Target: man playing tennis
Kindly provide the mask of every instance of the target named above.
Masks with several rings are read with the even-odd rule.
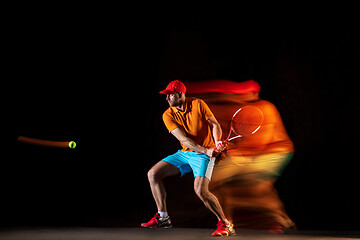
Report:
[[[186,89],[185,85],[178,79],[169,83],[165,90],[159,93],[167,95],[166,99],[170,106],[163,114],[163,120],[167,128],[180,142],[183,148],[174,154],[167,157],[160,161],[151,168],[148,173],[148,178],[153,196],[157,206],[158,211],[155,215],[149,222],[141,224],[141,227],[150,228],[169,228],[173,226],[167,212],[166,201],[166,193],[163,182],[163,178],[176,175],[180,173],[181,176],[192,171],[195,177],[194,184],[194,189],[198,197],[202,200],[206,207],[214,213],[218,219],[217,230],[211,235],[216,236],[228,236],[235,233],[230,223],[226,218],[218,199],[210,192],[208,188],[214,165],[214,157],[219,154],[216,149],[223,150],[225,144],[221,141],[222,131],[220,126],[213,114],[205,102],[200,99],[185,97]]]

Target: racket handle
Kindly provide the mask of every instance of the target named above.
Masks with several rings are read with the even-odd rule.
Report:
[[[211,178],[215,164],[216,157],[210,157],[210,159],[205,175],[210,181],[211,179]]]

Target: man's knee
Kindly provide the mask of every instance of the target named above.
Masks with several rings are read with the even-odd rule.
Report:
[[[151,168],[148,172],[148,178],[150,182],[154,181],[158,181],[170,176],[173,176],[179,174],[180,172],[179,168],[178,168],[173,165],[169,163],[164,161],[160,161]]]
[[[150,169],[147,174],[148,178],[150,182],[158,181],[166,177],[166,170],[167,166],[162,162],[159,162]]]
[[[159,180],[159,176],[158,171],[157,171],[153,168],[151,168],[148,172],[147,174],[148,178],[148,179],[150,182],[154,182],[158,180]]]
[[[203,186],[196,186],[194,189],[197,196],[204,202],[206,202],[208,200],[210,193],[207,188],[206,188]]]

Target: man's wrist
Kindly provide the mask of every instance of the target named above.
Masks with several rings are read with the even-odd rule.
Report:
[[[200,153],[207,154],[207,148],[203,147],[202,148],[202,152]]]

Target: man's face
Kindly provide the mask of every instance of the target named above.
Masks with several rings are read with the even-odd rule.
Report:
[[[167,95],[166,99],[171,107],[173,107],[180,106],[181,104],[181,98],[180,93],[170,93],[172,94],[167,94]]]

